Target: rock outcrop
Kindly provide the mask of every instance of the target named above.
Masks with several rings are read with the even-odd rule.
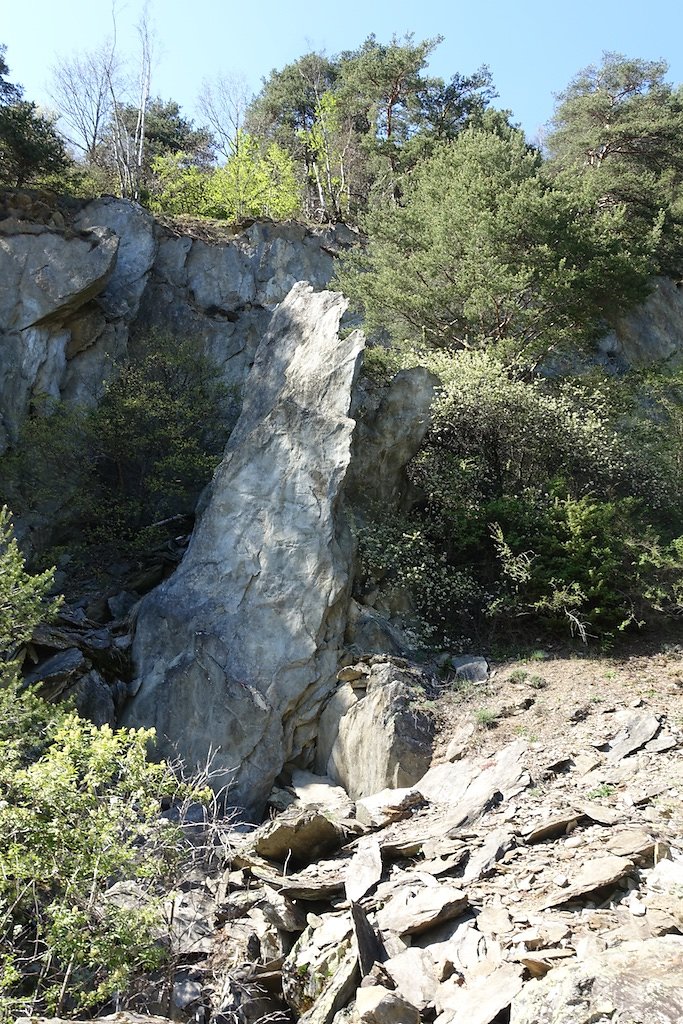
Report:
[[[316,756],[316,769],[342,786],[354,800],[388,788],[411,787],[429,768],[433,754],[434,722],[421,708],[419,703],[424,699],[423,676],[419,671],[377,656],[372,662],[342,669],[339,674],[340,684],[320,716]]]
[[[197,347],[217,363],[227,384],[240,392],[274,309],[297,281],[307,280],[317,288],[325,288],[333,271],[334,256],[357,240],[354,232],[342,226],[314,229],[297,224],[256,223],[241,231],[215,231],[211,243],[159,223],[135,203],[110,197],[84,202],[10,191],[0,201],[0,450],[15,439],[30,402],[45,395],[83,404],[96,401],[115,364],[149,330],[167,330],[196,340]]]
[[[683,1019],[683,937],[672,935],[624,945],[566,967],[558,967],[545,978],[527,985],[513,1001],[510,1024],[594,1024],[598,1021],[649,1022],[653,1024],[676,1024]]]
[[[311,759],[319,707],[335,685],[344,628],[351,562],[351,545],[336,514],[349,461],[353,422],[348,415],[359,356],[365,342],[358,331],[340,339],[338,326],[346,305],[340,295],[297,284],[274,315],[269,332],[260,345],[247,387],[243,411],[218,469],[186,555],[175,575],[142,602],[134,648],[138,692],[126,714],[127,725],[156,725],[161,754],[178,754],[191,765],[204,762],[211,751],[222,784],[230,784],[229,801],[259,814],[276,775],[288,759]]]
[[[489,733],[478,734],[484,750],[453,763],[434,764],[411,789],[384,791],[343,806],[327,800],[325,780],[306,776],[304,789],[316,791],[320,804],[298,801],[299,785],[288,787],[293,804],[249,834],[218,824],[226,860],[206,879],[196,872],[182,897],[194,911],[193,935],[202,935],[201,953],[193,961],[199,1000],[212,1020],[231,1015],[244,1024],[254,1024],[264,1011],[275,1014],[289,1007],[304,1024],[347,1024],[432,1021],[441,1024],[594,1024],[612,1022],[677,1024],[683,1012],[683,822],[679,797],[683,786],[683,735],[659,710],[622,706],[575,725],[568,740],[572,751],[558,759],[557,738],[549,732],[542,742],[514,741],[496,749]],[[669,710],[680,720],[680,690]],[[657,736],[647,740],[651,719],[657,719]],[[629,750],[623,745],[625,727],[634,738]],[[607,738],[598,719],[609,722]]]
[[[671,366],[680,366],[683,353],[683,292],[679,283],[667,278],[657,278],[651,293],[643,304],[618,320],[614,329],[599,344],[601,352],[609,357],[618,359],[629,366],[640,368],[650,366],[654,363],[666,363]]]
[[[67,362],[67,352],[70,336],[63,324],[105,287],[113,272],[117,257],[119,238],[103,226],[87,231],[66,234],[52,226],[6,218],[0,221],[0,416],[0,451],[9,438],[13,438],[31,400],[37,393],[58,397]]]
[[[438,378],[423,366],[399,371],[387,387],[381,389],[365,387],[356,394],[354,414],[358,416],[358,427],[354,434],[353,453],[347,491],[356,504],[396,503],[406,491],[405,467],[421,446],[430,424],[430,411]]]

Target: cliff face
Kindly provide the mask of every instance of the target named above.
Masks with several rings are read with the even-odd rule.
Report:
[[[283,764],[302,755],[311,759],[319,707],[334,689],[343,640],[351,570],[351,546],[338,513],[349,459],[353,422],[348,415],[353,381],[364,342],[358,331],[340,341],[337,328],[346,304],[340,295],[297,284],[274,315],[249,376],[242,414],[226,448],[185,557],[173,577],[142,602],[133,654],[139,690],[127,712],[126,725],[155,725],[162,754],[170,755],[175,748],[188,763],[204,763],[209,749],[215,753],[216,782],[231,785],[229,800],[259,813]]]
[[[175,234],[132,203],[107,198],[61,212],[28,205],[1,220],[0,270],[6,283],[0,299],[4,331],[1,405],[5,440],[13,440],[31,402],[44,394],[76,402],[95,402],[116,360],[151,328],[191,339],[220,366],[225,381],[244,394],[243,410],[205,499],[188,552],[175,575],[141,602],[138,616],[127,724],[156,726],[160,752],[195,765],[213,755],[217,784],[230,784],[230,800],[258,814],[284,763],[313,764],[320,709],[334,688],[347,625],[353,550],[342,507],[355,423],[350,414],[363,337],[357,331],[340,338],[339,325],[347,304],[342,296],[322,290],[331,276],[334,255],[356,238],[347,228],[310,230],[300,225],[257,224],[217,243]],[[367,425],[362,457],[356,445],[353,491],[378,488],[371,463],[383,464],[380,492],[392,495],[400,472],[426,430],[432,391],[421,371],[405,373]],[[398,408],[402,414],[392,428],[388,422]]]
[[[343,227],[315,230],[296,224],[256,224],[213,245],[188,235],[178,236],[133,203],[108,197],[60,210],[26,194],[9,195],[0,209],[0,450],[15,438],[29,404],[44,395],[80,402],[94,402],[115,362],[149,327],[191,337],[221,367],[227,383],[241,388],[273,311],[297,281],[307,280],[316,288],[325,287],[331,275],[334,255],[354,241],[354,233]]]
[[[52,208],[33,197],[13,195],[0,211],[0,448],[14,439],[31,403],[44,394],[76,402],[95,402],[115,363],[151,328],[190,338],[220,366],[224,379],[243,395],[242,414],[206,494],[189,549],[175,575],[141,601],[133,653],[134,675],[125,721],[132,725],[156,725],[161,752],[197,764],[213,754],[218,783],[231,785],[230,800],[258,814],[282,765],[312,766],[321,710],[334,689],[342,651],[399,651],[385,628],[349,600],[353,550],[343,510],[344,495],[393,507],[400,498],[402,471],[425,435],[435,379],[421,368],[400,373],[378,401],[354,388],[364,339],[356,332],[341,337],[339,327],[346,305],[342,296],[326,291],[336,253],[356,240],[346,227],[312,230],[296,224],[257,224],[212,242],[162,226],[136,205],[112,198]],[[683,296],[671,282],[660,282],[645,307],[618,325],[617,334],[603,345],[605,355],[633,363],[678,356],[683,349]],[[363,421],[356,425],[354,409],[364,407]]]

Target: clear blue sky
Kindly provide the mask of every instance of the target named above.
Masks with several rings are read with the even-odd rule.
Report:
[[[666,59],[670,65],[670,81],[683,83],[683,0],[570,0],[560,5],[547,0],[489,0],[485,4],[472,0],[394,0],[342,0],[336,3],[291,0],[149,0],[149,11],[157,35],[157,54],[152,93],[179,102],[186,115],[196,117],[195,103],[202,79],[225,71],[245,73],[254,90],[273,67],[280,67],[314,48],[331,54],[356,47],[373,31],[381,42],[413,31],[417,40],[441,34],[445,40],[432,57],[430,72],[447,78],[454,72],[468,73],[484,63],[490,67],[499,95],[498,105],[509,108],[532,139],[553,113],[553,93],[561,91],[580,68],[599,61],[603,50],[612,50],[643,59]],[[24,85],[26,97],[49,107],[49,70],[56,57],[97,46],[110,32],[112,0],[0,0],[0,42],[6,44],[11,80]],[[134,51],[134,30],[143,0],[116,0],[118,29],[122,52]]]

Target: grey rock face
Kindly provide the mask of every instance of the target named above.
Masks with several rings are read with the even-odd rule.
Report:
[[[601,343],[600,348],[606,355],[619,357],[630,366],[643,367],[665,360],[679,367],[683,358],[683,292],[674,280],[666,278],[656,278],[652,292],[643,304],[618,321],[614,330]]]
[[[228,801],[259,812],[282,765],[312,747],[320,704],[334,687],[348,591],[351,545],[335,516],[350,456],[352,421],[348,416],[351,390],[364,340],[358,332],[339,340],[337,328],[346,303],[340,295],[298,284],[274,314],[270,330],[259,348],[247,388],[243,411],[212,483],[211,492],[186,555],[175,575],[142,603],[134,649],[138,691],[126,715],[127,725],[155,725],[161,754],[179,753],[189,764],[203,763],[211,751],[222,783],[231,783]]]
[[[104,287],[113,270],[117,256],[118,238],[104,226],[67,237],[64,233],[34,224],[15,223],[11,233],[0,232],[0,448],[7,439],[15,436],[31,397],[37,394],[59,396],[60,382],[65,371],[69,333],[60,326]]]
[[[418,451],[430,425],[430,410],[438,378],[424,367],[416,367],[399,372],[379,397],[376,406],[369,393],[359,398],[361,406],[366,399],[369,405],[358,418],[358,427],[354,437],[353,457],[348,487],[351,498],[362,503],[396,501],[405,487],[404,471],[407,464]]]
[[[512,1001],[511,1024],[594,1024],[599,1021],[622,1021],[626,1024],[636,1024],[641,1021],[653,1024],[676,1024],[683,1018],[683,937],[667,936],[609,950],[582,962],[556,968],[543,980],[530,982]]]
[[[214,244],[187,237],[160,237],[158,254],[141,301],[137,328],[156,327],[195,339],[199,348],[219,366],[225,382],[241,390],[261,339],[267,331],[274,308],[283,301],[295,283],[306,280],[317,289],[326,288],[333,271],[333,256],[356,241],[356,235],[342,226],[314,231],[297,224],[256,223],[230,240]]]
[[[434,735],[434,722],[415,703],[424,693],[419,687],[419,673],[386,662],[373,666],[366,681],[367,691],[347,683],[339,687],[321,715],[316,758],[317,767],[345,788],[353,799],[369,796],[388,788],[394,789],[413,785],[428,769],[431,761]]]
[[[39,231],[18,232],[8,236],[0,235],[0,320],[3,330],[10,332],[19,331],[60,317],[77,308],[99,292],[112,272],[118,249],[118,237],[99,225],[95,230],[68,238],[62,233],[46,228]]]
[[[297,281],[307,280],[317,288],[325,288],[332,272],[334,255],[357,241],[355,234],[342,226],[314,231],[301,225],[256,223],[246,230],[212,245],[188,236],[174,236],[133,202],[106,197],[86,203],[68,228],[54,226],[0,214],[0,448],[15,439],[31,399],[41,394],[87,405],[97,401],[117,362],[134,348],[136,338],[152,329],[194,339],[198,350],[215,361],[227,383],[240,391],[274,310]]]
[[[118,254],[114,272],[99,300],[99,304],[109,319],[121,318],[132,319],[137,312],[140,300],[146,284],[147,276],[154,262],[158,244],[155,236],[153,218],[138,205],[127,200],[106,197],[89,203],[76,219],[78,229],[94,230],[103,226],[119,240]]]

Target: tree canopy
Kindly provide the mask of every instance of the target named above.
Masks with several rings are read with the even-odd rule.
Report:
[[[23,100],[23,91],[20,86],[13,84],[7,80],[9,69],[5,60],[6,46],[0,46],[0,185],[21,186],[40,176],[58,173],[66,167],[68,160],[63,141],[56,131],[52,119],[41,115],[35,104]]]
[[[506,135],[471,127],[452,141],[440,144],[429,158],[402,179],[402,203],[375,202],[365,222],[370,240],[363,250],[350,254],[340,275],[340,283],[365,314],[370,328],[387,327],[395,337],[426,341],[445,347],[472,348],[488,342],[512,345],[516,350],[557,345],[564,337],[585,335],[598,328],[609,304],[620,305],[644,294],[648,266],[645,239],[642,252],[623,253],[620,214],[606,210],[597,220],[574,193],[555,187],[545,178],[540,153],[529,148],[520,132],[510,129]]]
[[[600,64],[582,70],[559,97],[547,144],[553,171],[580,175],[596,207],[623,208],[633,237],[660,224],[660,237],[657,249],[658,269],[679,275],[683,269],[683,202],[680,197],[683,180],[683,91],[666,82],[667,62],[630,59],[608,51]]]

